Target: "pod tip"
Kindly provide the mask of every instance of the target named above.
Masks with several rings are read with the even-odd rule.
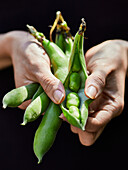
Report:
[[[23,126],[27,124],[27,121],[22,121],[24,122],[20,124]]]
[[[7,104],[3,103],[3,108],[4,110],[7,106]]]
[[[84,126],[81,128],[83,132],[84,130],[85,132],[85,126]]]
[[[42,161],[42,159],[38,159],[38,163],[39,165]]]
[[[33,28],[33,27],[27,24],[26,26],[29,30],[31,33],[31,31]]]

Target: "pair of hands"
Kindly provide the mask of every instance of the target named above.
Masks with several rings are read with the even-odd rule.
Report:
[[[86,52],[85,56],[87,67],[89,74],[88,78],[85,84],[85,95],[95,100],[91,104],[89,108],[89,115],[88,120],[86,126],[86,131],[83,131],[78,128],[71,126],[72,132],[77,133],[82,144],[88,146],[93,144],[102,132],[105,127],[109,121],[113,118],[117,116],[122,112],[124,104],[124,99],[125,79],[127,67],[127,49],[128,43],[122,40],[110,40],[102,43],[90,49]],[[16,87],[17,87],[35,82],[39,82],[47,94],[51,99],[54,103],[59,104],[64,100],[65,94],[64,88],[62,83],[51,73],[50,66],[50,61],[48,56],[45,52],[31,35],[25,32],[19,31],[14,31],[6,34],[6,38],[9,45],[7,49],[8,53],[11,57],[14,69],[14,74]],[[21,109],[25,109],[30,101],[27,101],[20,106]],[[60,118],[64,119],[63,114]]]

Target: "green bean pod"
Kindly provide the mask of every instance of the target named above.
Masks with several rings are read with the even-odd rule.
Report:
[[[68,27],[66,22],[64,21],[63,21],[57,25],[56,31],[56,35],[55,42],[63,51],[67,57],[68,61],[71,55],[73,43],[72,36],[70,32],[70,28]]]
[[[31,122],[37,119],[41,114],[45,112],[50,102],[50,100],[48,96],[47,96],[45,92],[44,92],[40,94],[36,99],[31,102],[25,111],[24,117],[23,119],[23,123],[20,125],[25,125],[29,122]]]
[[[32,99],[32,101],[36,99],[41,93],[43,93],[44,90],[43,89],[41,85],[40,84],[37,90],[33,96]]]
[[[64,84],[66,93],[66,97],[64,101],[61,105],[61,108],[65,117],[67,118],[68,122],[74,126],[75,126],[83,130],[85,130],[85,126],[87,121],[88,115],[88,107],[89,105],[92,101],[92,99],[87,98],[84,93],[84,89],[85,83],[86,80],[88,75],[87,74],[86,66],[84,57],[83,44],[84,36],[84,32],[86,28],[85,21],[82,20],[82,24],[80,26],[79,30],[76,34],[74,40],[73,48],[72,53],[70,59],[69,66],[69,70],[70,70],[66,80]],[[80,112],[80,114],[79,118],[75,116],[71,113],[70,113],[71,111],[67,108],[66,107],[66,102],[68,94],[72,92],[70,88],[69,90],[70,77],[72,73],[74,70],[73,65],[74,67],[74,62],[76,62],[75,64],[77,68],[77,62],[79,67],[79,64],[77,61],[78,61],[79,59],[80,63],[80,67],[81,65],[79,72],[78,72],[81,78],[81,85],[77,93],[80,99],[80,106],[78,107]],[[76,59],[74,58],[78,57],[78,60],[74,60]],[[76,71],[78,71],[77,69]]]
[[[61,110],[59,106],[60,105],[57,105],[52,102],[51,102],[43,117],[42,121],[39,126],[35,134],[34,141],[34,152],[38,159],[38,163],[40,163],[44,155],[50,148],[53,144],[58,130],[60,127],[62,121],[59,117],[60,113],[61,115]]]
[[[25,101],[31,99],[38,88],[39,86],[39,84],[35,83],[30,84],[25,86],[22,86],[18,88],[12,90],[6,94],[3,98],[3,108],[6,108],[7,106],[10,107],[16,107],[20,105]]]
[[[56,33],[56,35],[55,42],[58,47],[61,48],[62,51],[65,52],[65,47],[64,42],[65,40],[63,34],[61,33],[62,32],[58,30]]]
[[[73,41],[71,37],[67,37],[64,42],[65,46],[65,56],[66,54],[68,61],[70,59],[72,51],[73,43]]]

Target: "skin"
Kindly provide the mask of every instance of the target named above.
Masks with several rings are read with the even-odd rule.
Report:
[[[86,131],[83,131],[75,127],[71,126],[71,130],[79,135],[80,142],[84,145],[88,146],[93,144],[100,135],[107,124],[111,119],[121,114],[124,106],[124,92],[125,80],[126,72],[128,64],[128,58],[127,54],[128,44],[126,41],[120,40],[109,40],[98,45],[92,48],[87,52],[85,56],[87,65],[87,70],[89,71],[89,75],[85,85],[85,95],[96,100],[90,105],[89,112],[89,117],[86,126]],[[58,104],[64,100],[65,95],[64,88],[61,82],[56,78],[52,74],[50,70],[50,60],[45,52],[36,41],[33,37],[25,32],[21,31],[14,31],[6,34],[0,35],[0,69],[7,67],[13,64],[16,87],[17,87],[35,82],[39,82],[42,86],[47,94],[52,100],[54,102]],[[29,103],[25,103],[19,107],[25,109],[28,104]],[[54,93],[57,89],[59,91],[55,96],[57,96],[57,100],[54,98]],[[95,87],[89,91],[88,88],[92,86]],[[64,119],[63,115],[59,116]]]
[[[44,50],[36,40],[29,34],[25,32],[21,31],[14,31],[1,35],[0,36],[0,46],[2,50],[0,50],[0,67],[1,69],[13,64],[14,70],[15,83],[16,87],[20,87],[20,86],[36,82],[40,83],[44,90],[54,103],[58,104],[62,102],[64,100],[65,94],[64,88],[61,82],[51,73],[50,64],[50,60],[48,56]],[[20,106],[21,109],[25,109],[31,101],[27,101]]]

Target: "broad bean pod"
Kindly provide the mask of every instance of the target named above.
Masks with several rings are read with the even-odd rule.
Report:
[[[48,96],[47,96],[45,92],[44,92],[40,94],[36,99],[32,101],[26,109],[25,112],[22,125],[25,125],[29,122],[31,122],[37,119],[41,114],[45,112],[50,102],[50,100]]]
[[[53,143],[55,139],[57,132],[61,125],[62,121],[59,117],[60,113],[61,115],[61,110],[59,106],[60,105],[57,105],[52,102],[51,102],[43,117],[43,118],[35,134],[33,148],[34,146],[34,152],[38,159],[38,163],[40,163],[45,153],[49,150]]]
[[[82,18],[82,23],[80,26],[79,30],[76,34],[74,40],[73,48],[70,59],[69,64],[69,70],[70,70],[66,80],[64,84],[66,93],[66,97],[64,102],[61,104],[61,108],[65,117],[67,118],[68,122],[74,126],[75,126],[83,130],[85,130],[85,127],[88,116],[88,107],[92,100],[86,97],[84,93],[84,88],[85,82],[88,76],[87,73],[86,64],[85,62],[83,48],[84,32],[86,29],[86,24],[84,20]],[[70,78],[70,77],[73,71],[79,71],[79,72],[78,72],[81,78],[81,85],[82,85],[79,89],[77,93],[80,99],[80,104],[79,109],[80,113],[80,117],[78,118],[75,116],[70,112],[70,108],[66,108],[66,105],[67,95],[73,91],[69,88]],[[79,64],[80,63],[81,66],[80,71],[79,70],[74,70],[74,64],[77,69],[77,64]],[[79,68],[79,65],[78,65],[78,69]],[[75,61],[79,61],[78,60],[80,61],[78,62]],[[82,74],[82,78],[81,76]],[[75,83],[74,81],[73,83]],[[77,57],[77,60],[76,59]]]
[[[35,83],[30,84],[25,86],[22,86],[18,88],[12,90],[6,94],[3,98],[3,108],[6,108],[7,106],[10,107],[16,107],[20,105],[25,101],[31,99],[38,88],[39,86],[39,84]]]
[[[41,85],[40,84],[37,90],[33,96],[32,99],[32,101],[36,99],[41,93],[43,93],[44,90],[43,89]]]

